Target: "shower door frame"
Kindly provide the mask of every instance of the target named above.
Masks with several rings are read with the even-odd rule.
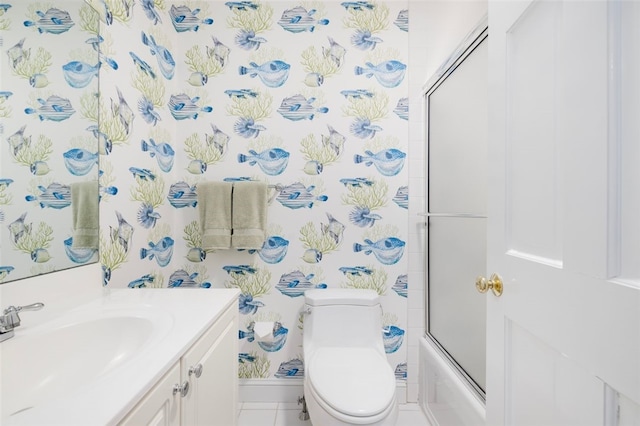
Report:
[[[474,396],[484,405],[486,401],[486,393],[429,332],[430,327],[429,318],[429,217],[455,217],[478,218],[483,216],[471,214],[450,215],[436,214],[430,215],[429,210],[429,174],[428,169],[425,178],[425,212],[418,214],[424,218],[425,230],[425,247],[424,256],[425,272],[424,276],[425,284],[424,298],[425,314],[425,339],[446,362]],[[486,14],[467,35],[454,51],[422,88],[422,96],[426,127],[424,135],[426,145],[424,163],[427,168],[429,164],[429,97],[464,60],[473,52],[475,48],[488,38],[488,18]]]

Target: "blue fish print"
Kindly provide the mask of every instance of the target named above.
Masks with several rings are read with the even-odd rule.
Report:
[[[258,92],[248,89],[237,89],[235,90],[225,90],[224,94],[226,94],[231,98],[237,98],[246,99],[250,97],[252,98],[256,98],[258,96]]]
[[[207,282],[198,283],[194,280],[198,275],[198,273],[187,274],[189,273],[181,268],[170,275],[168,287],[171,288],[179,287],[184,288],[211,288],[211,283]]]
[[[356,89],[354,90],[343,90],[340,92],[344,97],[348,99],[351,98],[356,99],[373,98],[374,94],[373,92],[363,89]]]
[[[343,65],[344,57],[346,53],[346,49],[338,43],[332,38],[328,37],[329,44],[330,44],[329,48],[322,47],[323,56],[327,59],[335,64],[339,68]]]
[[[36,263],[44,263],[50,260],[51,256],[49,252],[44,248],[36,248],[35,250],[31,251],[30,256],[32,261]]]
[[[235,40],[236,44],[243,49],[248,50],[258,50],[262,43],[268,42],[265,38],[256,36],[255,32],[252,30],[242,30],[236,35]]]
[[[231,50],[214,36],[211,36],[214,45],[212,48],[207,46],[207,53],[208,57],[213,57],[223,68],[227,64],[229,55]]]
[[[155,180],[156,176],[148,169],[143,169],[135,167],[130,167],[129,170],[133,175],[134,178],[144,180],[148,180],[152,181]]]
[[[399,363],[396,367],[394,371],[395,378],[398,380],[407,380],[407,364],[406,362],[404,363]]]
[[[288,9],[284,11],[278,23],[281,26],[286,30],[293,33],[299,33],[307,31],[313,32],[316,24],[319,25],[329,25],[329,19],[322,19],[316,20],[313,16],[317,10],[311,8],[308,12],[303,6],[298,6],[291,9]]]
[[[161,118],[159,114],[154,110],[154,106],[151,101],[144,97],[139,100],[138,105],[138,110],[142,115],[143,119],[146,123],[156,125]]]
[[[361,11],[367,9],[367,10],[371,10],[375,7],[372,3],[365,1],[350,1],[346,2],[342,2],[341,5],[347,10],[352,10]]]
[[[161,218],[161,216],[158,212],[154,211],[153,205],[147,203],[143,203],[137,213],[137,220],[144,228],[148,229],[152,227],[155,227],[157,220]]]
[[[83,176],[90,172],[94,165],[98,164],[99,157],[98,153],[92,153],[84,149],[79,148],[75,148],[63,153],[64,162],[67,169],[70,173],[76,176]]]
[[[377,44],[383,42],[382,38],[372,36],[371,32],[368,30],[357,30],[351,38],[352,44],[357,48],[361,50],[373,50]]]
[[[398,149],[393,148],[391,149],[386,149],[374,154],[370,150],[365,151],[366,156],[358,155],[359,154],[354,155],[354,160],[355,164],[364,163],[367,167],[373,164],[380,173],[386,176],[395,176],[402,170],[406,154]]]
[[[119,88],[117,86],[116,89],[118,96],[118,102],[114,102],[111,98],[111,110],[114,117],[118,117],[118,119],[124,128],[128,136],[132,130],[132,123],[135,116],[133,112],[124,98]]]
[[[190,98],[187,94],[182,93],[177,95],[171,95],[168,105],[170,111],[172,115],[176,120],[193,119],[197,119],[198,115],[200,111],[206,112],[210,112],[214,109],[210,106],[200,107],[195,103],[199,101],[199,97]]]
[[[403,255],[405,246],[405,242],[395,237],[387,237],[374,242],[368,239],[364,240],[365,244],[354,243],[353,248],[354,253],[364,251],[365,256],[373,253],[379,262],[386,265],[391,265],[397,263]]]
[[[68,258],[73,262],[79,264],[83,264],[88,262],[93,259],[98,252],[97,248],[80,247],[74,248],[73,245],[73,240],[71,236],[63,241],[65,252]]]
[[[395,196],[393,197],[392,201],[396,203],[399,207],[406,209],[408,209],[409,199],[409,193],[408,186],[402,186],[398,188],[398,189]]]
[[[141,277],[130,282],[129,281],[128,287],[131,288],[146,288],[148,283],[149,285],[155,281],[155,276],[154,276],[150,274],[146,274]]]
[[[0,4],[0,15],[1,15],[8,11],[8,9],[12,7],[12,5],[8,4]]]
[[[241,293],[238,300],[239,306],[239,313],[246,315],[252,314],[256,313],[259,307],[265,307],[264,303],[253,299],[253,295]]]
[[[61,34],[69,30],[74,24],[68,12],[55,8],[51,8],[46,11],[47,12],[35,11],[39,18],[36,22],[27,20],[23,23],[25,27],[36,27],[39,33]]]
[[[301,182],[296,182],[282,188],[276,198],[276,200],[286,207],[292,209],[305,208],[312,208],[315,201],[327,201],[328,197],[325,195],[316,196],[311,192],[316,188],[313,186],[305,187]]]
[[[148,19],[152,21],[154,25],[162,22],[161,18],[158,12],[155,7],[155,0],[140,0],[139,2]]]
[[[388,60],[375,65],[370,62],[366,62],[366,69],[357,65],[354,69],[355,75],[364,75],[368,78],[375,76],[376,80],[383,86],[387,88],[393,88],[398,86],[403,81],[406,70],[406,65],[396,60]]]
[[[107,25],[111,25],[113,22],[113,13],[108,5],[105,0],[100,0],[104,7],[104,20]]]
[[[398,295],[406,298],[407,297],[408,287],[408,276],[407,274],[403,274],[398,276],[393,286],[392,285],[392,290],[396,292]]]
[[[9,91],[0,91],[0,99],[5,100],[6,100],[11,96],[13,95],[13,92]]]
[[[238,162],[241,163],[248,162],[251,166],[258,164],[260,168],[265,174],[273,176],[281,174],[287,168],[290,153],[280,148],[271,148],[258,153],[253,150],[249,150],[249,155],[242,154],[238,154]]]
[[[0,189],[6,189],[10,184],[14,182],[14,180],[9,178],[4,178],[0,179]]]
[[[84,62],[76,61],[72,61],[62,66],[64,78],[71,87],[76,88],[83,88],[90,84],[94,76],[97,77],[99,72],[100,66],[99,61],[94,67]]]
[[[282,275],[276,287],[282,294],[292,298],[302,296],[307,289],[320,288],[325,288],[328,286],[324,283],[315,285],[310,281],[314,276],[314,274],[304,275],[301,271],[297,270],[292,272]]]
[[[54,182],[45,187],[40,185],[38,188],[41,192],[38,196],[30,195],[25,196],[25,200],[30,202],[33,201],[37,201],[41,208],[61,209],[67,207],[71,204],[71,197],[70,186],[61,184]]]
[[[275,264],[280,262],[283,260],[287,253],[289,241],[279,236],[269,236],[263,244],[261,249],[257,251],[260,258],[266,263],[271,264]]]
[[[396,326],[392,325],[383,328],[383,340],[384,348],[386,353],[394,353],[399,349],[402,344],[405,332],[404,330]]]
[[[188,252],[186,257],[189,261],[194,262],[203,262],[206,257],[206,250],[205,252],[202,248],[196,247],[192,247],[194,248],[190,248]]]
[[[376,220],[382,219],[382,216],[371,212],[369,207],[363,206],[357,206],[350,212],[349,217],[350,221],[355,225],[361,227],[372,227],[375,223]]]
[[[117,221],[118,219],[118,227],[114,228],[110,226],[110,237],[112,243],[118,243],[124,249],[125,253],[128,253],[130,247],[134,231],[135,231],[134,227],[127,222],[120,213],[116,211]]]
[[[280,365],[277,372],[273,374],[276,378],[297,378],[304,377],[304,364],[302,360],[296,358],[289,361],[283,362]]]
[[[277,111],[279,113],[285,118],[293,121],[306,120],[304,119],[313,120],[316,112],[321,113],[327,113],[329,109],[326,107],[315,108],[312,104],[317,98],[312,97],[308,99],[301,94],[297,94],[283,99],[280,106]]]
[[[370,275],[373,273],[373,269],[367,268],[363,266],[356,266],[354,267],[340,267],[339,269],[344,275],[357,276]]]
[[[372,138],[377,134],[375,133],[384,130],[379,126],[372,124],[370,120],[365,118],[356,118],[354,122],[350,126],[350,130],[353,135],[361,139]]]
[[[402,98],[400,99],[399,99],[397,104],[393,111],[399,117],[404,120],[408,120],[409,118],[409,98]]]
[[[329,222],[327,224],[321,223],[321,230],[322,234],[328,236],[338,245],[341,243],[345,226],[340,222],[334,218],[331,214],[327,212],[326,214]]]
[[[255,274],[257,271],[257,269],[249,265],[228,265],[221,268],[224,270],[229,274],[233,273],[238,275]]]
[[[212,122],[210,125],[212,129],[212,135],[205,134],[205,138],[208,146],[212,146],[219,152],[221,156],[224,155],[226,149],[230,138],[229,136],[219,129]]]
[[[118,188],[114,186],[107,186],[99,185],[99,200],[101,200],[102,196],[105,195],[116,195],[118,191]]]
[[[167,198],[169,202],[172,206],[176,208],[191,207],[195,207],[197,204],[197,195],[195,186],[189,186],[185,181],[180,181],[171,185]]]
[[[178,33],[182,32],[191,31],[197,32],[201,24],[210,25],[215,21],[211,18],[202,19],[197,16],[201,10],[199,9],[191,9],[185,5],[179,6],[172,5],[169,14],[174,28]]]
[[[29,165],[30,172],[35,175],[38,176],[47,174],[50,170],[50,169],[47,163],[43,161],[37,161]]]
[[[87,126],[86,130],[92,133],[94,137],[98,142],[98,150],[99,154],[103,155],[107,155],[111,153],[113,147],[113,143],[109,137],[105,134],[99,131],[99,127],[96,125],[92,125],[88,127]]]
[[[141,71],[146,74],[150,77],[154,79],[156,78],[156,74],[148,63],[143,60],[134,53],[135,52],[130,51],[129,53],[134,63],[140,71]]]
[[[235,9],[237,10],[246,11],[250,9],[256,10],[259,6],[259,5],[251,1],[230,1],[225,3],[226,6],[231,10]]]
[[[16,243],[25,236],[31,234],[32,224],[25,225],[24,223],[27,213],[25,212],[17,219],[8,225],[10,236],[14,243]]]
[[[238,356],[238,362],[240,363],[251,362],[251,363],[255,362],[256,358],[256,357],[251,355],[247,353],[239,353]]]
[[[52,95],[45,100],[38,98],[37,100],[41,105],[38,109],[28,108],[24,110],[26,114],[37,114],[40,120],[41,121],[48,120],[56,122],[59,122],[69,118],[75,112],[69,100],[56,95]]]
[[[409,28],[409,13],[408,9],[404,9],[399,12],[397,17],[394,23],[399,29],[403,31],[408,32]]]
[[[248,75],[254,79],[257,75],[265,85],[272,88],[276,88],[282,86],[286,81],[289,75],[290,65],[280,60],[275,60],[267,62],[260,65],[254,62],[250,62],[250,68],[242,66],[239,67],[239,75]]]
[[[162,46],[157,44],[153,36],[152,35],[148,36],[142,31],[142,41],[144,45],[149,47],[152,55],[156,56],[159,68],[164,77],[169,80],[173,78],[176,64],[169,50]]]
[[[24,148],[30,146],[31,142],[31,136],[25,137],[24,133],[26,129],[26,125],[23,125],[20,129],[6,139],[12,149],[12,152],[14,156]]]
[[[15,269],[13,266],[7,266],[9,265],[5,266],[0,266],[0,281],[4,280],[8,275],[10,273]]]
[[[163,267],[168,265],[171,259],[173,253],[174,241],[170,236],[164,237],[156,243],[150,242],[148,244],[149,248],[140,248],[140,260],[147,258],[151,260],[155,258],[159,266]]]
[[[275,352],[281,349],[285,344],[288,332],[288,329],[283,326],[280,322],[275,322],[273,333],[273,342],[267,342],[257,341],[258,345],[267,352]],[[247,328],[247,331],[239,330],[239,339],[247,338],[247,341],[252,342],[255,340],[255,334],[254,329],[255,323],[251,322]]]
[[[260,133],[262,131],[266,130],[266,127],[262,125],[256,124],[252,118],[246,118],[242,117],[234,125],[234,131],[240,136],[246,138],[256,138]]]
[[[368,186],[372,186],[374,183],[374,181],[364,178],[343,178],[339,181],[346,187],[359,187],[357,188]]]
[[[227,177],[223,179],[223,181],[228,182],[239,182],[252,181],[252,178],[248,177]]]
[[[154,139],[150,138],[148,143],[144,140],[141,141],[141,150],[144,152],[148,152],[152,158],[156,158],[158,165],[163,172],[168,172],[171,170],[174,163],[175,152],[171,146],[167,143],[163,143],[157,144]]]

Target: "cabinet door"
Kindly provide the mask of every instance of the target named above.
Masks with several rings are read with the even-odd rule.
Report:
[[[191,388],[187,396],[182,399],[182,425],[215,426],[228,426],[237,424],[238,383],[237,364],[238,343],[237,332],[237,309],[235,305],[229,308],[218,320],[182,358],[182,377],[190,382]]]
[[[178,426],[180,419],[179,413],[180,407],[180,394],[173,395],[173,391],[174,385],[180,383],[180,370],[178,362],[171,369],[147,394],[129,413],[119,426],[140,426],[144,425],[153,426]]]

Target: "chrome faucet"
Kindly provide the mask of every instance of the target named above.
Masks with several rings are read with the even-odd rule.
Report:
[[[0,315],[0,342],[8,339],[14,336],[14,329],[20,325],[20,321],[19,312],[24,311],[34,311],[42,309],[45,305],[42,303],[35,303],[30,305],[14,307],[16,306],[10,306],[3,311],[2,315]]]

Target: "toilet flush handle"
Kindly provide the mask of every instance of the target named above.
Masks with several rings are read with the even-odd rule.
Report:
[[[303,315],[310,315],[312,312],[312,310],[310,306],[309,305],[305,305],[305,307],[302,312]]]

